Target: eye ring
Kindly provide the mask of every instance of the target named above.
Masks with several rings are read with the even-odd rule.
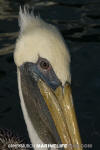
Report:
[[[43,60],[40,62],[40,67],[43,69],[47,70],[49,67],[49,63]]]

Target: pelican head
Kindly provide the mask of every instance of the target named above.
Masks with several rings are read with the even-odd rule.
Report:
[[[20,31],[18,39],[16,43],[14,54],[14,60],[17,67],[18,78],[19,96],[20,94],[21,105],[23,113],[30,139],[33,144],[44,144],[42,143],[51,144],[68,144],[68,150],[76,149],[76,145],[78,146],[79,150],[81,150],[80,146],[81,142],[79,132],[77,125],[71,93],[71,89],[70,86],[71,82],[70,69],[70,56],[66,45],[60,33],[56,27],[43,21],[40,17],[36,16],[36,18],[33,13],[30,14],[24,7],[24,11],[20,9],[19,18]]]

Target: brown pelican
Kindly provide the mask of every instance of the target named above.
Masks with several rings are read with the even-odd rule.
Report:
[[[81,145],[81,141],[77,124],[74,108],[71,92],[70,83],[71,85],[70,66],[70,56],[66,45],[60,33],[56,27],[43,21],[40,17],[36,16],[36,18],[33,13],[29,13],[29,12],[25,7],[24,10],[20,9],[19,17],[20,33],[16,45],[14,53],[14,60],[17,67],[18,85],[19,93],[21,104],[21,106],[26,124],[29,136],[32,144],[67,144],[68,147],[63,149],[74,150],[82,150]],[[49,148],[43,148],[43,150],[47,150]],[[35,150],[39,149],[35,147]]]

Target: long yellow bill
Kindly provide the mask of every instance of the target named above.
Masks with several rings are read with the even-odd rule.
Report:
[[[70,86],[67,84],[65,85],[63,89],[61,88],[63,87],[59,87],[54,91],[51,89],[40,79],[38,82],[38,85],[40,89],[40,91],[46,103],[54,121],[56,127],[59,135],[61,139],[62,144],[66,144],[68,146],[63,149],[68,150],[82,150],[81,143],[81,141],[80,136],[76,119],[76,117],[75,113],[72,99]]]

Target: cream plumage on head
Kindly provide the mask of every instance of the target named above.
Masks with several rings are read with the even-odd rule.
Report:
[[[56,27],[43,21],[40,17],[36,16],[36,18],[33,13],[29,13],[28,9],[24,7],[23,11],[20,7],[19,17],[20,33],[17,41],[14,53],[14,59],[17,66],[21,66],[23,63],[28,62],[33,62],[33,63],[37,62],[39,56],[48,60],[52,66],[58,78],[59,78],[63,85],[67,81],[71,82],[70,81],[70,69],[69,71],[70,63],[70,56],[67,48],[63,39],[61,35]]]

